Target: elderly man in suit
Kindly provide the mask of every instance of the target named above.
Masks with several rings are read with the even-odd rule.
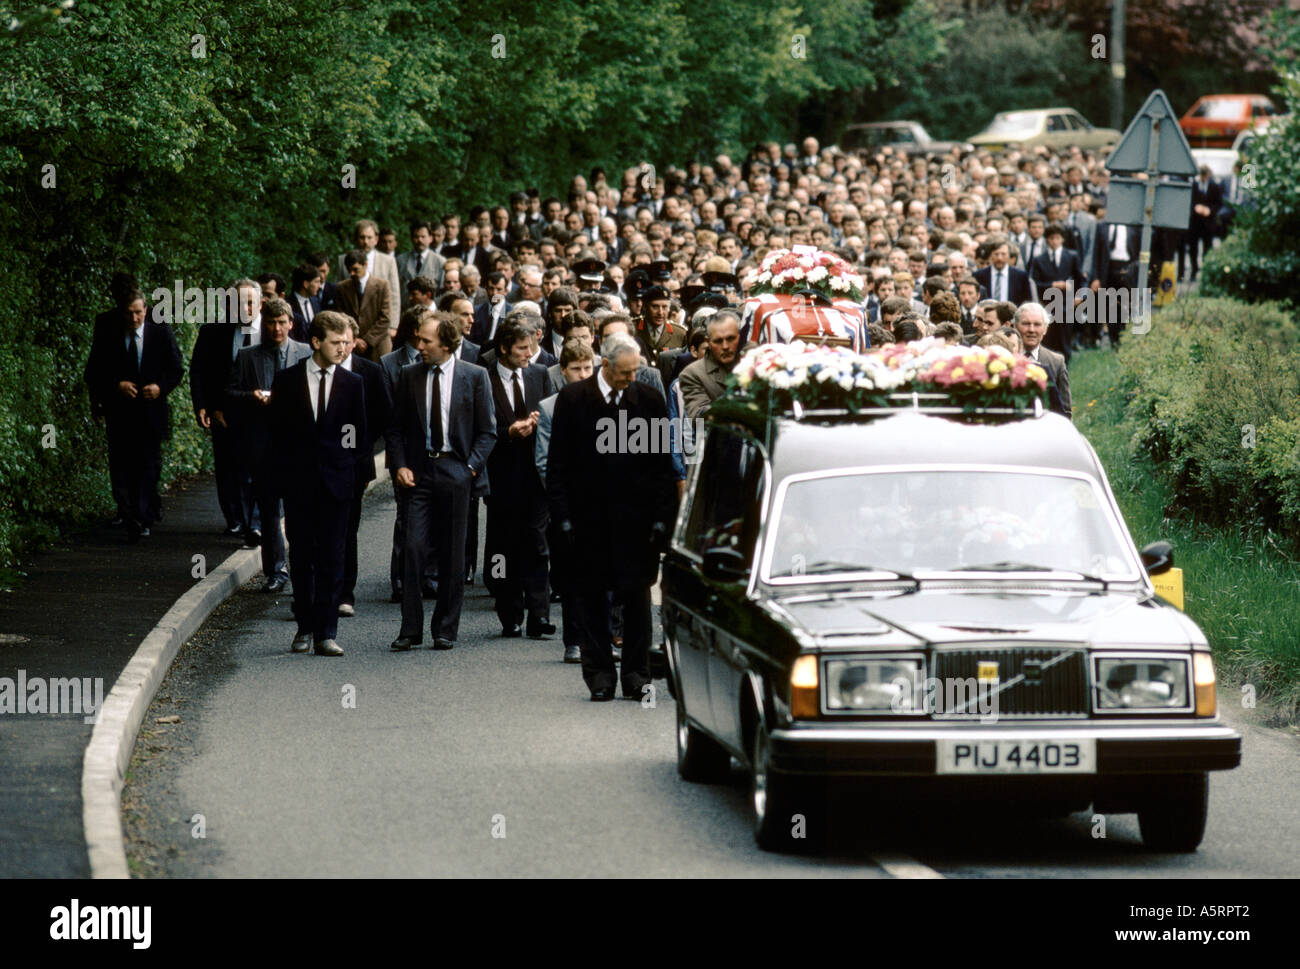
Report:
[[[206,323],[200,328],[191,357],[189,376],[191,401],[198,426],[211,433],[218,501],[226,522],[223,535],[244,535],[246,547],[257,547],[260,542],[260,521],[253,495],[251,479],[239,459],[233,432],[226,423],[223,411],[226,390],[240,349],[260,342],[261,289],[252,279],[241,279],[231,287],[232,297],[223,320]]]
[[[385,281],[388,304],[386,317],[391,327],[399,317],[402,290],[396,261],[393,255],[377,250],[378,226],[373,220],[363,219],[355,223],[354,234],[355,251],[361,251],[366,261],[366,275]],[[345,278],[349,273],[346,260],[349,253],[343,253],[338,259],[340,276]],[[370,358],[376,361],[380,359],[377,355]],[[365,328],[363,324],[362,331],[364,337]]]
[[[1049,326],[1049,316],[1045,307],[1038,303],[1031,302],[1020,305],[1013,319],[1013,324],[1021,336],[1026,355],[1046,370],[1049,378],[1049,409],[1070,418],[1072,410],[1067,363],[1063,355],[1044,346],[1043,340]]]
[[[549,395],[547,373],[544,367],[527,362],[531,352],[530,332],[521,322],[506,322],[496,332],[497,360],[488,370],[497,428],[497,442],[487,463],[493,489],[486,501],[488,512],[484,581],[493,596],[504,637],[522,636],[525,614],[529,638],[539,638],[556,630],[549,620],[549,591],[547,587],[546,502],[542,483],[533,472],[535,464],[534,434],[538,425],[540,400]]]
[[[668,529],[676,511],[671,454],[630,446],[634,437],[612,448],[603,444],[612,425],[656,427],[668,420],[664,397],[635,381],[641,355],[637,342],[625,334],[612,334],[601,345],[602,368],[593,377],[566,386],[556,401],[548,458],[547,485],[551,517],[575,567],[573,577],[578,586],[583,677],[594,701],[612,700],[619,679],[625,699],[642,700],[651,683],[648,661],[651,627],[650,589],[657,579],[660,553],[666,548]],[[609,635],[611,594],[617,594],[622,602],[624,631],[620,672],[616,670]]]
[[[282,592],[289,579],[281,521],[281,503],[271,469],[269,404],[274,375],[311,355],[311,346],[291,339],[293,313],[288,303],[279,299],[270,299],[263,305],[263,339],[261,343],[240,350],[226,390],[225,416],[234,433],[240,462],[251,479],[261,525],[260,544],[265,593]]]
[[[434,649],[452,649],[456,642],[463,600],[465,535],[470,497],[489,493],[487,461],[498,437],[487,372],[476,365],[454,357],[461,335],[457,322],[445,313],[423,317],[417,335],[424,366],[407,366],[400,371],[391,420],[386,434],[388,467],[395,469],[396,487],[410,489],[405,556],[401,629],[391,649],[404,652],[423,640],[423,610],[419,587],[428,550],[426,537],[438,531],[439,590],[431,625]]]
[[[740,319],[736,311],[724,309],[709,317],[707,321],[708,347],[704,357],[687,365],[678,378],[685,406],[685,417],[691,420],[701,416],[710,403],[722,395],[728,378],[738,359]]]
[[[555,532],[556,522],[548,522],[551,587],[560,597],[562,637],[564,648],[564,663],[581,663],[580,612],[576,594],[577,588],[572,579],[575,563],[565,556],[566,545]],[[592,376],[594,369],[594,354],[590,345],[578,339],[573,339],[565,344],[560,353],[560,366],[564,385],[584,380]],[[559,390],[541,401],[534,448],[534,459],[540,481],[545,489],[547,477],[548,457],[554,412]]]
[[[432,229],[428,222],[420,221],[413,224],[410,235],[412,246],[411,250],[396,256],[396,261],[403,309],[410,306],[409,283],[417,277],[424,276],[430,279],[437,288],[441,289],[444,279],[444,258],[431,249],[432,237]]]
[[[93,343],[84,373],[91,400],[105,416],[112,492],[131,544],[150,534],[150,527],[159,517],[157,486],[161,468],[161,443],[170,433],[167,397],[183,378],[183,366],[172,328],[146,319],[148,312],[143,294],[133,291],[124,294],[119,326],[104,325]]]
[[[297,632],[290,649],[298,654],[312,647],[317,655],[340,656],[344,652],[336,641],[339,603],[342,592],[348,511],[356,485],[358,463],[366,456],[363,445],[367,438],[364,379],[342,368],[350,338],[348,317],[332,310],[316,315],[310,331],[313,355],[276,374],[271,384],[270,417],[273,472],[284,504]]]
[[[357,249],[346,255],[345,260],[348,276],[339,286],[339,309],[358,322],[360,334],[355,346],[376,363],[392,349],[391,328],[398,317],[389,315],[390,305],[388,286],[386,281],[367,274],[365,254]]]

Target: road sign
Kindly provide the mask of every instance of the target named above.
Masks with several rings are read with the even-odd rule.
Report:
[[[1192,177],[1196,172],[1196,166],[1186,139],[1177,123],[1177,117],[1163,91],[1157,89],[1149,97],[1130,123],[1106,163],[1106,168],[1113,172],[1157,171],[1163,174]],[[1153,142],[1153,129],[1158,129],[1158,139]],[[1154,155],[1156,165],[1149,164]]]
[[[1187,229],[1190,218],[1191,186],[1187,180],[1196,173],[1196,165],[1171,105],[1163,91],[1158,89],[1151,93],[1130,123],[1106,163],[1106,169],[1116,173],[1143,173],[1144,178],[1118,176],[1111,179],[1106,208],[1106,221],[1124,224],[1140,224],[1142,228],[1139,258],[1137,287],[1139,292],[1147,290],[1153,225],[1174,229]]]
[[[1147,180],[1125,176],[1113,176],[1109,182],[1106,209],[1106,222],[1127,225],[1142,225],[1144,216]],[[1192,189],[1190,182],[1180,181],[1158,181],[1156,185],[1152,224],[1157,227],[1183,229],[1189,226]]]

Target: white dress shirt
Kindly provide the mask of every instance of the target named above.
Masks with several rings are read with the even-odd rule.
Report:
[[[506,390],[507,396],[516,407],[522,407],[526,408],[526,402],[522,400],[516,400],[514,380],[514,375],[518,372],[507,367],[498,361],[495,365],[499,376]],[[520,390],[522,393],[522,376],[520,376]]]
[[[314,418],[319,421],[320,416],[317,412],[319,389],[319,383],[323,376],[325,380],[325,393],[327,406],[331,394],[334,376],[334,365],[327,368],[321,368],[313,358],[309,358],[307,366],[308,376],[308,386],[310,402]]]
[[[255,346],[261,343],[261,316],[260,311],[247,326],[248,338],[247,346]],[[246,345],[244,341],[245,330],[238,316],[236,322],[236,328],[233,346],[232,360],[238,356],[238,351]]]
[[[314,311],[312,307],[310,297],[299,293],[294,293],[295,297],[299,304],[300,309],[309,327],[314,316]]]
[[[444,440],[443,451],[450,451],[450,409],[453,378],[456,358],[452,356],[440,365],[440,409]],[[427,371],[425,392],[426,414],[431,414],[434,377],[435,366],[430,364]],[[425,423],[426,450],[432,450],[430,422]]]
[[[615,393],[612,403],[617,405],[621,397],[621,392],[614,392],[612,387],[605,379],[603,375],[603,368],[597,368],[598,387],[604,400],[610,403],[610,394]]]

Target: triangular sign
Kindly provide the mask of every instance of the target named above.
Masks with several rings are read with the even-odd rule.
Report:
[[[1168,175],[1193,176],[1197,170],[1189,146],[1167,97],[1162,89],[1156,89],[1148,98],[1140,110],[1130,123],[1104,166],[1111,172],[1133,172],[1148,171],[1150,161],[1150,144],[1153,120],[1160,120],[1160,135],[1154,169],[1157,173]]]

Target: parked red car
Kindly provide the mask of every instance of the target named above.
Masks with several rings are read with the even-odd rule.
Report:
[[[1180,120],[1179,124],[1191,147],[1213,147],[1230,148],[1238,133],[1253,127],[1258,121],[1275,116],[1280,112],[1267,96],[1255,94],[1217,94],[1201,96]]]

